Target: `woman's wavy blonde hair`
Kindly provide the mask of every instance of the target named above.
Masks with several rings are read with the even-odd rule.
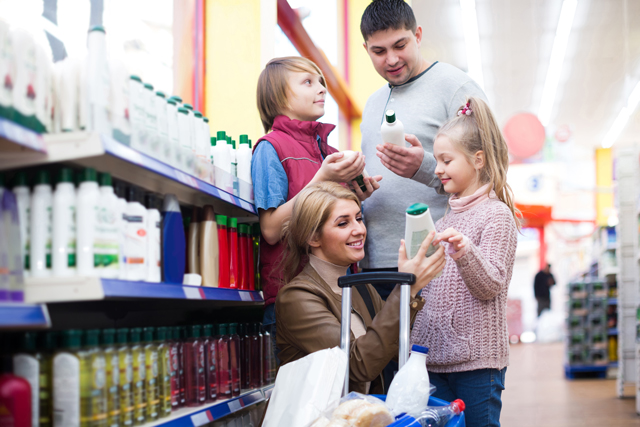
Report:
[[[469,97],[466,103],[459,108],[456,116],[443,125],[436,136],[436,140],[441,135],[447,136],[465,155],[470,164],[473,165],[475,154],[479,151],[484,152],[484,167],[478,171],[478,179],[481,184],[491,184],[488,191],[494,190],[497,197],[509,207],[519,229],[521,225],[521,213],[515,206],[513,192],[507,181],[507,173],[509,165],[508,147],[497,123],[488,105],[481,99],[474,97]],[[471,110],[470,115],[464,114],[467,108]]]
[[[289,283],[301,270],[308,260],[310,249],[309,241],[314,238],[320,237],[323,227],[329,218],[337,200],[352,200],[361,208],[361,202],[352,191],[335,182],[321,182],[309,186],[302,190],[296,197],[291,217],[285,224],[283,230],[283,239],[285,246],[285,252],[280,264],[283,271],[284,283]]]

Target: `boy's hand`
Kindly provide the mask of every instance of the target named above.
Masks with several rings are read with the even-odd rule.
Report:
[[[464,235],[453,228],[448,228],[443,232],[438,234],[434,240],[433,245],[438,244],[443,241],[450,243],[455,251],[458,252],[464,248],[466,244],[464,240]]]
[[[405,178],[412,178],[421,166],[424,156],[424,149],[421,143],[416,136],[409,134],[405,134],[405,140],[411,144],[411,147],[400,147],[394,144],[388,143],[380,144],[376,146],[377,151],[376,155],[380,158],[383,165],[396,174]]]
[[[341,160],[344,156],[344,153],[335,153],[326,157],[322,164],[320,169],[316,174],[313,181],[332,181],[340,183],[349,182],[362,173],[365,167],[365,156],[358,152],[351,159]]]
[[[355,193],[361,202],[367,199],[376,190],[381,187],[378,182],[382,180],[382,175],[377,175],[372,177],[364,177],[363,179],[367,190],[364,193],[361,189],[359,184],[355,180],[351,181],[351,185]]]

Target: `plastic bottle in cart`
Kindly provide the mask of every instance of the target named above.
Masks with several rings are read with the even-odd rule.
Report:
[[[394,110],[387,110],[385,113],[384,120],[381,127],[381,133],[383,142],[390,143],[402,147],[406,147],[405,138],[404,127],[401,121],[397,119]]]
[[[13,191],[16,197],[18,208],[19,221],[20,225],[21,247],[23,262],[24,276],[28,278],[30,267],[29,261],[30,243],[30,225],[31,193],[27,183],[27,176],[24,171],[20,171],[15,174]]]
[[[41,170],[37,172],[36,183],[33,190],[31,202],[30,221],[31,236],[30,253],[30,258],[31,276],[36,277],[47,277],[51,275],[51,256],[52,234],[51,226],[52,218],[52,191],[50,175],[48,171]]]
[[[465,409],[465,405],[463,401],[458,398],[446,406],[428,406],[415,420],[419,421],[421,426],[436,427],[445,427],[450,420],[455,416],[461,414]]]
[[[53,196],[52,221],[53,225],[52,230],[52,272],[55,277],[63,277],[75,275],[76,271],[76,193],[73,176],[73,171],[68,168],[62,168],[59,172],[57,185]]]
[[[427,407],[430,394],[430,385],[428,372],[426,368],[426,356],[428,352],[428,348],[416,345],[413,345],[409,359],[405,365],[400,369],[394,378],[389,388],[386,401],[386,405],[395,416],[405,413],[414,416],[421,413],[425,407]]]

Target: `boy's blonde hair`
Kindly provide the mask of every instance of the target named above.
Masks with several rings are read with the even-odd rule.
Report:
[[[287,57],[275,58],[268,62],[259,77],[257,89],[257,103],[260,117],[266,134],[271,130],[276,116],[283,114],[284,110],[289,106],[290,89],[288,83],[288,72],[306,72],[319,75],[321,78],[321,83],[326,89],[326,84],[322,72],[316,64],[307,58],[293,56]]]
[[[488,105],[481,99],[474,97],[469,97],[466,103],[459,108],[456,116],[445,124],[438,132],[436,138],[442,135],[447,136],[466,156],[472,166],[475,154],[479,151],[484,152],[484,166],[478,173],[480,183],[485,184],[489,183],[499,199],[507,205],[511,211],[519,229],[521,213],[515,206],[512,189],[507,182],[507,173],[509,165],[508,147],[497,123]],[[467,110],[472,111],[467,115]]]

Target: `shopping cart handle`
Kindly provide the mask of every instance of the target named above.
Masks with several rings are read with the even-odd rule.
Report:
[[[369,284],[376,285],[374,284],[396,283],[412,285],[416,282],[416,276],[410,273],[390,272],[369,272],[343,276],[338,278],[338,285],[340,288],[349,287],[365,284]]]

